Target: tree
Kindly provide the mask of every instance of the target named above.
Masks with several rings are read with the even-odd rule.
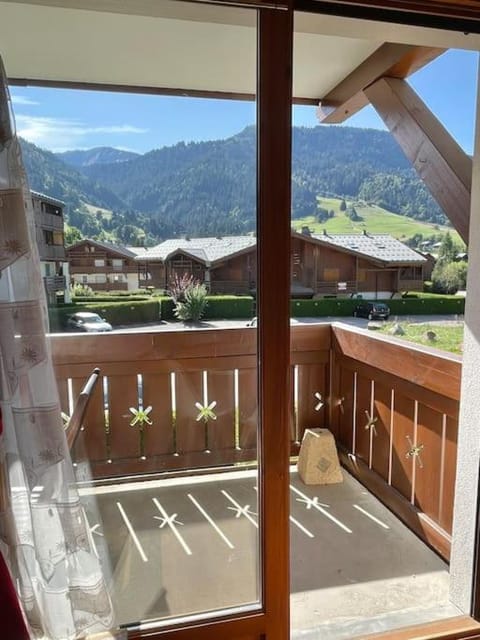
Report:
[[[438,259],[442,262],[452,262],[455,258],[457,251],[450,232],[447,232],[443,238],[439,251]]]
[[[73,226],[65,225],[64,236],[65,245],[69,246],[74,244],[82,240],[83,236],[81,232],[78,228]]]
[[[467,263],[463,262],[447,262],[439,260],[435,266],[432,275],[433,290],[438,293],[454,294],[459,290],[466,290]]]
[[[339,207],[340,211],[344,211],[348,208],[347,207],[346,203],[344,199],[342,199]]]

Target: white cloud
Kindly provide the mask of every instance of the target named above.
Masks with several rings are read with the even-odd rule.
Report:
[[[29,106],[35,106],[40,104],[40,103],[24,96],[12,94],[11,99],[14,105]]]
[[[89,148],[102,145],[102,141],[95,137],[114,134],[119,135],[135,135],[147,133],[149,130],[127,124],[100,126],[89,126],[80,120],[64,118],[55,118],[43,116],[33,116],[19,114],[15,116],[17,131],[20,136],[37,145],[53,151],[76,148]],[[93,137],[93,140],[85,140]]]

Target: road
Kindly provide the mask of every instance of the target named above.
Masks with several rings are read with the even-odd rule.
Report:
[[[158,331],[189,331],[201,329],[218,329],[243,328],[247,326],[248,321],[244,319],[242,320],[206,320],[196,324],[192,324],[175,321],[165,321],[157,323],[152,323],[140,325],[132,325],[116,327],[113,332],[116,333],[132,333]],[[391,315],[390,321],[398,319],[399,322],[433,324],[463,324],[463,316],[451,315],[431,315],[397,316]],[[363,318],[348,317],[324,317],[320,318],[316,317],[296,318],[291,319],[291,325],[321,324],[336,322],[342,322],[354,326],[366,328],[368,324],[368,320]]]

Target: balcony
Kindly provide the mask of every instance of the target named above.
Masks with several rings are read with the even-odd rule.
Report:
[[[257,517],[243,507],[256,502],[256,385],[256,331],[252,328],[130,334],[126,350],[124,335],[68,335],[51,337],[62,408],[67,412],[92,367],[100,366],[103,378],[89,404],[85,428],[72,454],[92,530],[99,531],[99,553],[111,567],[111,583],[121,622],[158,617],[163,618],[253,602],[257,599]],[[452,522],[461,362],[458,357],[390,341],[338,323],[291,327],[292,390],[290,424],[292,457],[297,454],[305,428],[326,426],[335,434],[346,478],[342,485],[306,487],[291,469],[292,617],[295,629],[324,625],[325,638],[337,638],[384,629],[389,615],[395,615],[396,626],[454,614],[448,602],[448,569]],[[152,425],[142,431],[131,427],[130,407],[151,406]],[[208,386],[208,400],[216,400],[216,420],[199,424],[196,403],[204,398]],[[135,588],[148,583],[148,599],[134,598]],[[328,542],[328,553],[317,552]]]

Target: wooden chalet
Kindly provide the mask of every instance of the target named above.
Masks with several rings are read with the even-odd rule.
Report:
[[[339,637],[384,640],[455,640],[480,638],[480,278],[480,139],[477,96],[477,137],[473,159],[464,152],[406,80],[449,48],[480,51],[480,13],[478,0],[216,0],[187,2],[160,0],[0,0],[0,50],[12,85],[257,101],[257,254],[255,258],[258,328],[54,336],[52,350],[62,407],[66,413],[93,367],[100,366],[102,380],[94,392],[74,456],[77,473],[91,466],[94,479],[79,477],[82,503],[96,503],[85,530],[72,521],[71,543],[89,549],[94,542],[119,612],[119,626],[96,637],[129,640],[280,640]],[[468,246],[469,268],[463,358],[428,347],[411,346],[338,323],[290,328],[292,258],[310,245],[343,255],[338,273],[321,274],[320,265],[296,257],[296,278],[312,285],[362,282],[359,270],[388,268],[382,260],[324,238],[303,238],[291,233],[291,167],[292,103],[311,107],[323,124],[341,124],[368,104],[373,105]],[[355,502],[340,501],[338,485],[324,504],[320,486],[300,488],[292,482],[291,455],[297,453],[305,427],[327,427],[336,439],[347,483],[357,486]],[[443,570],[450,564],[444,607],[417,606],[389,615],[385,610],[413,555],[419,537],[444,557]],[[65,599],[74,628],[55,638],[91,638],[98,628],[85,627],[85,613],[100,618],[108,607],[76,580]],[[47,581],[52,562],[62,563],[67,580],[70,575],[68,548],[60,538],[54,558],[42,556],[42,540],[19,538],[15,530],[1,535],[2,550],[17,541]],[[218,268],[224,282],[237,279],[232,267],[212,263],[200,252],[171,247],[172,269],[183,270],[186,260],[205,280]],[[36,511],[49,535],[48,514],[43,512],[41,469],[36,494],[0,490],[4,508],[10,497],[27,520]],[[106,265],[71,264],[81,278],[116,275],[106,247],[84,245],[76,260],[101,252]],[[411,591],[433,573],[421,553],[409,567]],[[331,619],[318,623],[333,591],[339,612],[340,634],[334,637]],[[36,624],[49,598],[36,603],[36,582],[24,595]],[[7,629],[17,610],[7,600],[0,617],[0,636],[13,640]],[[390,519],[394,515],[411,528],[400,535],[409,541],[402,553]],[[237,474],[211,498],[204,485]],[[392,584],[384,573],[386,562],[396,558],[398,571]],[[296,583],[298,567],[324,582]],[[362,590],[382,611],[356,606]],[[250,282],[243,255],[237,255],[240,280]],[[385,535],[366,558],[366,545],[382,530]],[[72,484],[58,492],[58,500],[75,499]],[[247,462],[252,465],[247,486],[238,485]],[[316,568],[318,559],[330,560],[330,573]],[[380,502],[391,510],[386,524],[380,515]],[[344,548],[351,554],[344,572],[340,566]],[[243,546],[236,527],[241,527],[250,546]],[[365,504],[371,494],[380,499],[373,508]],[[419,587],[418,597],[438,590]],[[443,93],[456,93],[456,86],[443,86]],[[204,597],[207,589],[215,591],[215,601]],[[405,271],[404,280],[416,280],[416,274]],[[139,419],[150,408],[149,423]],[[34,635],[46,637],[37,623]],[[107,528],[97,517],[102,508]],[[248,581],[249,592],[237,590]]]
[[[302,233],[292,232],[290,260],[291,272],[291,297],[334,296],[351,296],[360,293],[363,297],[376,299],[387,298],[400,291],[422,291],[424,277],[423,269],[427,262],[423,256],[387,234],[328,234],[314,235],[306,231]],[[143,252],[134,259],[139,263],[141,272],[149,276],[141,281],[157,288],[167,289],[174,275],[181,276],[185,274],[205,283],[211,294],[255,294],[257,285],[256,258],[256,238],[252,236],[231,236],[223,237],[171,239]]]
[[[131,291],[139,288],[138,265],[135,261],[135,250],[118,245],[86,239],[67,247],[66,251],[70,266],[70,271],[72,283],[88,285],[93,291]]]

